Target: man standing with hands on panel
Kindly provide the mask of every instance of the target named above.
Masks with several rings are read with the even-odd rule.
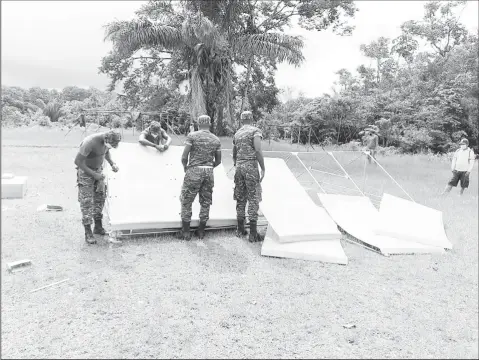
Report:
[[[237,203],[236,208],[238,225],[236,234],[240,237],[247,234],[245,228],[246,204],[248,201],[248,212],[250,229],[249,240],[251,242],[261,241],[261,238],[257,232],[257,224],[259,205],[262,199],[261,194],[262,193],[261,184],[265,174],[265,169],[264,160],[261,148],[262,133],[258,128],[252,125],[253,117],[251,111],[244,111],[241,115],[241,120],[243,125],[235,134],[233,140],[233,158],[235,169],[234,181],[235,185],[234,192],[234,199]],[[258,169],[258,163],[261,169],[261,175]]]
[[[102,133],[98,133],[87,136],[82,142],[74,162],[77,168],[78,201],[79,201],[82,214],[82,220],[85,230],[85,241],[89,244],[95,244],[94,234],[105,235],[105,231],[102,225],[102,213],[106,196],[106,187],[104,181],[104,176],[102,173],[104,160],[106,159],[115,173],[119,170],[118,166],[112,161],[109,148],[117,148],[122,136],[117,131],[112,130]],[[92,217],[95,224],[93,233],[91,229]]]

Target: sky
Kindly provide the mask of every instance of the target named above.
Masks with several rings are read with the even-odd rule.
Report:
[[[35,86],[60,89],[66,86],[93,87],[105,90],[109,81],[106,75],[98,74],[101,58],[106,55],[111,48],[111,44],[104,41],[104,25],[114,20],[127,20],[134,17],[134,11],[140,8],[145,1],[9,1],[1,0],[1,85],[18,86],[26,88]],[[284,89],[288,87],[293,90],[293,97],[300,92],[309,97],[320,96],[324,93],[330,93],[337,78],[336,72],[343,67],[353,72],[360,64],[370,64],[369,60],[361,55],[359,48],[362,43],[366,44],[381,36],[393,38],[400,34],[400,25],[407,20],[420,20],[423,15],[423,1],[356,1],[359,10],[350,22],[356,27],[352,36],[347,37],[336,35],[330,30],[319,32],[311,32],[295,27],[286,33],[303,36],[305,43],[303,54],[306,60],[299,68],[285,64],[279,64],[276,79],[277,86]],[[469,1],[461,15],[461,21],[469,30],[477,33],[478,25],[478,1]]]

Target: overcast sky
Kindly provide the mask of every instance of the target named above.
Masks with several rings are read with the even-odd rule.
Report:
[[[84,87],[92,86],[104,90],[108,82],[107,76],[98,74],[101,59],[111,49],[111,44],[103,42],[104,34],[103,25],[115,19],[124,20],[131,18],[144,1],[7,1],[1,0],[1,65],[2,85],[29,87],[35,86],[60,89],[69,85]],[[330,91],[336,78],[335,72],[343,67],[353,71],[362,63],[369,64],[368,60],[360,55],[359,44],[371,42],[381,36],[393,38],[400,34],[400,26],[404,21],[422,19],[424,1],[357,1],[358,12],[352,22],[356,27],[352,36],[346,37],[335,35],[329,30],[318,33],[295,29],[288,33],[302,35],[305,40],[304,56],[306,60],[300,68],[287,65],[280,65],[276,77],[277,84],[279,88],[291,87],[311,97],[318,96]],[[478,23],[478,2],[470,0],[461,15],[461,20],[468,29],[477,33]]]

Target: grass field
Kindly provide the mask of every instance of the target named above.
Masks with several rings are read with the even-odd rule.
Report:
[[[73,160],[82,135],[77,129],[65,137],[66,131],[37,129],[2,129],[2,171],[28,176],[28,194],[23,200],[2,200],[2,358],[402,358],[478,358],[478,197],[477,164],[471,177],[471,185],[464,197],[459,197],[457,188],[446,198],[439,196],[450,175],[449,164],[418,156],[380,157],[379,161],[418,202],[442,211],[447,234],[454,247],[444,255],[418,255],[385,257],[342,240],[350,264],[345,266],[287,259],[269,258],[260,256],[261,243],[251,244],[227,231],[211,234],[203,241],[182,242],[169,236],[149,237],[127,240],[120,246],[111,246],[103,239],[95,246],[85,245],[77,196]],[[24,259],[32,259],[33,266],[12,274],[6,272],[6,262]],[[61,204],[65,211],[56,213],[37,212],[35,208],[44,203]],[[377,167],[368,169],[370,185],[380,176]],[[32,290],[65,279],[69,281],[31,294]],[[129,129],[124,135],[125,141],[137,141]],[[289,144],[274,144],[273,150],[288,149]],[[224,156],[227,170],[232,165],[229,156]],[[355,328],[344,328],[345,324],[355,324]]]

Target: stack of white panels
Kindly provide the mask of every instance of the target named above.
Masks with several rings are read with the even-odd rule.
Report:
[[[340,240],[341,235],[335,223],[324,210],[316,205],[305,191],[282,159],[272,158],[265,158],[266,174],[262,184],[263,194],[260,206],[263,213],[268,221],[269,225],[261,251],[261,255],[320,261],[347,264],[347,258],[341,245]]]
[[[26,193],[27,187],[27,176],[15,176],[12,174],[2,174],[2,178],[1,180],[2,184],[1,189],[2,195],[2,199],[22,199]]]
[[[361,244],[385,255],[396,254],[431,253],[444,253],[444,248],[451,248],[452,244],[447,240],[442,222],[442,212],[384,193],[379,212],[367,197],[342,195],[318,194],[321,203],[335,222],[346,232],[353,237]]]
[[[117,173],[112,172],[110,166],[106,165],[108,188],[107,204],[106,208],[110,221],[111,229],[115,231],[126,230],[170,229],[181,227],[181,219],[180,215],[181,207],[179,199],[184,176],[184,172],[181,160],[183,147],[171,145],[167,151],[161,152],[153,148],[131,143],[120,143],[119,148],[110,150],[113,159],[120,169]],[[232,183],[227,177],[223,166],[219,166],[214,170],[215,178],[215,184],[213,194],[213,203],[210,209],[210,218],[208,222],[208,227],[235,227],[237,223]],[[200,205],[197,197],[193,205],[192,227],[198,226]]]

